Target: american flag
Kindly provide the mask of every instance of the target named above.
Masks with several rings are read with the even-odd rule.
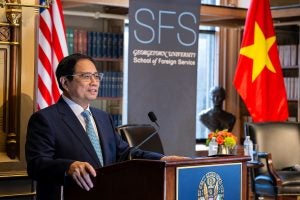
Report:
[[[49,9],[41,9],[40,13],[39,22],[39,30],[38,37],[39,35],[38,56],[38,79],[37,102],[37,108],[40,109],[44,108],[56,102],[58,99],[61,93],[56,80],[55,73],[58,64],[60,60],[64,57],[68,55],[67,44],[65,34],[64,20],[62,10],[62,6],[60,0],[52,0]],[[45,0],[40,1],[41,4],[45,3]]]

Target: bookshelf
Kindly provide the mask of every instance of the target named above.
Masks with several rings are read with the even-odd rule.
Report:
[[[275,29],[277,37],[278,44],[278,48],[280,60],[283,72],[284,80],[287,94],[289,109],[289,115],[290,113],[289,121],[299,121],[299,117],[300,111],[298,106],[300,102],[299,101],[299,43],[299,25],[295,24],[291,24],[293,25],[288,25],[276,26]]]
[[[91,56],[95,61],[97,70],[104,73],[104,77],[100,84],[98,96],[96,100],[91,103],[91,106],[101,109],[111,114],[115,126],[122,124],[122,95],[123,89],[123,20],[105,19],[103,18],[97,19],[86,17],[73,16],[65,15],[66,33],[67,43],[69,51],[69,54],[76,53],[82,53]]]

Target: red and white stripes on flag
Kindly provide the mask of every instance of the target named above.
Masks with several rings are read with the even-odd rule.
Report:
[[[41,9],[39,20],[39,30],[38,37],[39,35],[38,56],[38,81],[37,100],[37,104],[38,110],[49,106],[56,102],[60,96],[61,92],[58,86],[56,79],[55,72],[58,64],[60,60],[64,57],[68,55],[67,43],[65,33],[64,20],[62,10],[62,6],[60,0],[52,0],[49,9]],[[46,0],[41,0],[41,5]]]

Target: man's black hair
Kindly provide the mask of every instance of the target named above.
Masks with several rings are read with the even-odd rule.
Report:
[[[78,53],[74,53],[76,54],[72,54],[63,58],[58,65],[58,66],[56,70],[56,75],[57,81],[59,85],[59,88],[64,91],[64,89],[61,83],[60,82],[60,78],[64,76],[65,76],[71,81],[73,80],[73,76],[67,76],[69,75],[73,75],[75,71],[75,66],[79,60],[86,59],[87,59],[94,63],[95,67],[96,65],[96,64],[94,60],[89,56]]]

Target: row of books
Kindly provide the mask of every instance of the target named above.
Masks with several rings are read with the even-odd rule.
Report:
[[[287,99],[290,100],[298,100],[299,96],[299,78],[297,77],[284,77],[284,81],[287,95]]]
[[[100,109],[111,114],[113,121],[115,126],[121,125],[122,123],[122,107],[120,106],[120,102],[115,100],[107,99],[95,99],[91,104],[92,107],[95,107]]]
[[[100,85],[100,89],[98,93],[98,97],[122,97],[123,87],[123,74],[122,72],[108,71],[109,72],[104,72],[104,75]]]
[[[298,67],[299,63],[299,48],[297,44],[292,44],[290,45],[278,45],[278,48],[280,60],[282,68]]]
[[[105,32],[89,31],[80,29],[66,28],[66,35],[67,43],[69,54],[76,53],[80,53],[88,55],[94,58],[115,58],[115,59],[123,57],[123,33],[115,33]]]
[[[119,99],[109,99],[99,98],[91,102],[91,106],[95,107],[112,114],[121,114],[122,112],[122,107],[120,103],[121,100]]]

